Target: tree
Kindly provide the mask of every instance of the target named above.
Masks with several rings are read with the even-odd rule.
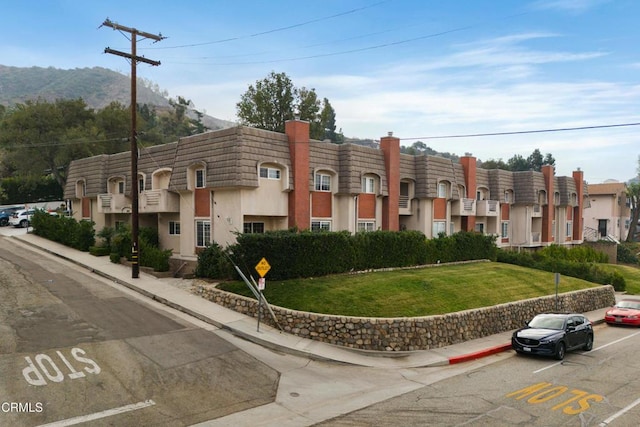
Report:
[[[484,169],[495,169],[510,170],[508,165],[501,159],[496,160],[494,159],[489,159],[489,160],[481,162],[480,167]]]
[[[323,139],[328,139],[334,143],[342,143],[336,132],[336,122],[335,111],[327,98],[323,98],[323,107],[320,114],[320,120],[323,127],[324,132]]]
[[[285,122],[294,118],[294,99],[296,91],[289,77],[284,73],[277,74],[271,71],[270,75],[261,81],[257,81],[255,86],[250,85],[247,91],[241,96],[241,100],[236,105],[238,117],[242,123],[254,127],[283,133]]]
[[[250,85],[236,105],[237,115],[242,124],[262,129],[283,133],[285,128],[285,122],[292,119],[297,115],[310,123],[310,139],[325,139],[327,126],[335,132],[335,112],[325,97],[321,107],[321,103],[314,89],[296,88],[289,77],[284,73],[271,72],[267,77],[260,81],[256,81],[255,85]],[[340,138],[336,135],[335,140],[331,138],[335,143]]]
[[[0,144],[6,151],[6,156],[2,161],[10,165],[4,169],[12,169],[20,175],[38,177],[50,173],[60,185],[64,186],[65,178],[64,171],[70,160],[71,153],[79,135],[86,135],[86,130],[93,118],[93,110],[89,110],[82,99],[70,100],[58,100],[52,104],[40,99],[36,101],[28,101],[24,104],[19,104],[7,112],[1,124]]]
[[[626,194],[630,201],[631,215],[628,233],[626,240],[628,242],[633,242],[637,233],[638,223],[640,220],[640,155],[638,158],[638,166],[637,170],[638,180],[634,182],[629,182],[626,187]]]
[[[320,115],[320,103],[314,89],[309,90],[304,87],[297,90],[297,109],[300,119],[308,121],[310,124],[310,139],[322,139],[324,135],[324,127]]]
[[[507,161],[508,168],[512,171],[526,171],[530,169],[530,165],[527,159],[524,158],[520,155],[515,155]]]

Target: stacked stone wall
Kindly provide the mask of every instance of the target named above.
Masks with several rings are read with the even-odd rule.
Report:
[[[372,318],[329,315],[298,311],[270,305],[280,325],[287,333],[306,338],[355,349],[387,352],[424,350],[438,348],[519,328],[537,314],[545,312],[577,312],[582,313],[610,306],[615,304],[615,295],[613,286],[607,285],[583,290],[554,295],[446,314],[421,317],[391,318]],[[195,286],[195,292],[206,299],[243,314],[257,318],[259,305],[256,300],[220,290],[209,284],[201,283]],[[276,325],[263,307],[262,321],[275,327]]]

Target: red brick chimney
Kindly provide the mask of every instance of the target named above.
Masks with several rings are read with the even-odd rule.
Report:
[[[475,157],[471,156],[471,154],[465,154],[460,160],[464,173],[465,185],[467,194],[460,196],[472,199],[476,199],[477,181],[477,161]],[[475,216],[463,216],[461,219],[461,229],[465,231],[475,231]]]
[[[309,178],[309,122],[296,119],[285,122],[285,133],[288,138],[291,163],[291,172],[293,179],[293,190],[289,193],[288,208],[288,223],[289,227],[296,227],[301,230],[310,228],[310,201]]]
[[[573,178],[575,182],[576,187],[577,199],[578,206],[573,208],[573,240],[583,240],[583,224],[584,192],[584,188],[585,184],[583,171],[579,169],[572,173]]]
[[[388,189],[388,196],[382,199],[382,230],[399,231],[399,209],[400,187],[400,141],[398,137],[393,137],[393,133],[389,131],[388,136],[381,138],[380,147],[384,155],[385,167]]]
[[[542,229],[541,242],[546,243],[553,242],[553,223],[555,214],[554,195],[554,167],[551,165],[542,165],[541,172],[543,173],[547,196],[547,204],[542,207]]]

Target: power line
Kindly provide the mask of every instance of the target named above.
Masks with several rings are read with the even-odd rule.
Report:
[[[445,139],[475,137],[499,136],[525,134],[544,133],[556,132],[573,131],[597,129],[608,128],[623,127],[636,126],[640,125],[640,121],[635,123],[612,124],[604,125],[584,126],[580,127],[558,128],[533,130],[506,132],[483,133],[434,136],[429,136],[406,138],[398,138],[402,140]]]
[[[362,11],[379,5],[387,2],[390,0],[384,0],[376,3],[336,14],[311,20],[287,26],[242,36],[235,37],[207,42],[189,44],[185,45],[169,46],[155,48],[156,49],[172,49],[203,46],[222,43],[256,37],[277,32],[285,31],[291,29],[311,24]],[[147,48],[150,49],[155,49],[153,48]]]

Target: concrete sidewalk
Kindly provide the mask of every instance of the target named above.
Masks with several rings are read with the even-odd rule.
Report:
[[[275,350],[319,360],[328,360],[361,366],[387,368],[406,368],[448,365],[473,360],[510,349],[511,331],[437,349],[397,353],[373,352],[346,348],[302,338],[282,332],[262,323],[258,331],[256,319],[243,315],[215,304],[189,292],[184,279],[160,279],[141,271],[137,279],[131,278],[131,268],[110,262],[109,257],[96,257],[86,252],[82,252],[32,234],[10,236],[18,244],[29,246],[59,257],[82,267],[107,279],[129,288],[154,300],[250,341]],[[605,308],[584,314],[595,324],[603,322]]]

